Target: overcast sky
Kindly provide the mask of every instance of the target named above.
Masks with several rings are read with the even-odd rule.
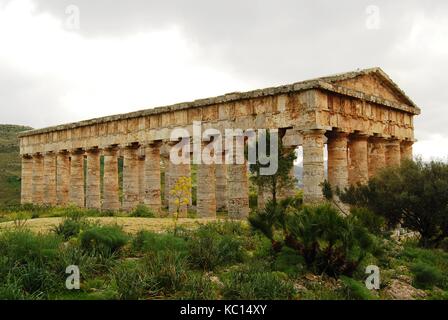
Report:
[[[37,128],[212,96],[235,91],[242,91],[295,82],[315,77],[376,66],[381,67],[423,110],[415,122],[416,143],[415,152],[426,157],[445,158],[448,154],[448,1],[393,0],[369,1],[228,0],[224,1],[198,0],[155,1],[145,0],[108,1],[103,0],[0,0],[0,123],[23,124]]]

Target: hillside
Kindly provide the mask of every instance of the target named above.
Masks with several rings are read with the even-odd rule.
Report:
[[[24,126],[8,125],[0,125],[0,205],[9,204],[15,204],[20,202],[20,179],[21,163],[19,155],[18,133],[24,131],[32,129]]]

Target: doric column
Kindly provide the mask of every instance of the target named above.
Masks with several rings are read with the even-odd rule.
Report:
[[[45,154],[44,161],[44,203],[48,205],[52,206],[56,205],[57,201],[56,192],[56,156],[54,152],[49,152]]]
[[[103,204],[102,209],[108,211],[116,211],[120,210],[119,193],[119,187],[118,164],[118,147],[109,147],[104,150],[104,166],[103,189]]]
[[[258,189],[257,200],[257,208],[260,210],[262,210],[266,205],[269,200],[272,200],[272,194],[265,190],[262,190]]]
[[[33,202],[33,157],[27,155],[22,156],[21,185],[21,204],[29,204]]]
[[[303,197],[304,203],[312,203],[321,201],[323,198],[321,183],[322,184],[324,180],[324,152],[325,130],[307,130],[302,132],[303,138],[303,175],[304,193]]]
[[[328,180],[332,187],[336,189],[344,190],[348,185],[348,133],[340,132],[331,132],[328,136],[327,148],[328,154]]]
[[[69,153],[66,151],[62,151],[57,154],[57,177],[56,175],[57,183],[57,204],[60,206],[64,206],[68,205],[69,201],[70,177],[70,162]]]
[[[228,159],[231,163],[228,164],[227,176],[228,204],[227,203],[229,219],[244,219],[248,217],[250,211],[249,204],[249,195],[247,171],[248,171],[247,164],[245,161],[241,164],[237,163],[238,154],[244,154],[244,144],[235,143],[234,140],[233,153],[233,157]]]
[[[278,191],[279,193],[277,197],[279,198],[277,199],[285,199],[289,197],[293,197],[296,195],[296,191],[295,184],[293,187],[289,188],[284,188]],[[296,147],[294,146],[290,146],[292,147],[285,147],[285,154],[288,154],[292,152],[295,152]],[[292,165],[289,175],[291,179],[295,179],[295,172],[294,163],[292,163]],[[272,198],[272,194],[270,197]]]
[[[212,217],[216,217],[216,183],[215,168],[215,164],[208,164],[202,163],[198,164],[197,171],[197,212],[200,217],[205,218]],[[208,145],[208,142],[203,142],[201,150]]]
[[[101,154],[99,148],[87,150],[87,166],[86,189],[86,207],[90,209],[101,209],[101,188],[100,181],[101,177],[100,168],[100,156]]]
[[[402,141],[400,146],[401,148],[401,160],[412,160],[413,158],[413,141]]]
[[[385,143],[385,139],[380,137],[372,137],[368,139],[369,145],[369,153],[368,162],[369,178],[373,176],[380,170],[385,167],[386,163],[386,156],[385,154],[386,150]]]
[[[123,177],[123,211],[131,211],[135,209],[139,202],[139,189],[138,166],[138,148],[135,146],[129,146],[124,148]]]
[[[225,164],[225,159],[223,159],[222,164],[215,164],[216,189],[216,204],[217,210],[226,210],[227,208],[227,164]]]
[[[366,135],[355,134],[350,137],[349,148],[350,161],[349,172],[349,182],[351,185],[361,183],[366,183],[368,180],[368,150],[367,146],[368,136]]]
[[[160,162],[161,158],[160,151],[161,143],[155,142],[146,146],[145,150],[144,183],[144,203],[158,213],[161,209],[161,175]]]
[[[83,208],[85,205],[85,197],[84,174],[84,150],[77,149],[71,152],[71,158],[70,181],[70,189],[69,193],[70,203],[76,206]]]
[[[161,154],[161,157],[163,165],[164,189],[163,206],[165,207],[169,207],[169,201],[170,183],[170,175],[169,168],[170,170],[169,160],[169,156],[163,156],[163,158]]]
[[[138,172],[139,192],[139,196],[138,201],[141,205],[142,204],[144,203],[145,195],[145,156],[141,154],[142,148],[140,148],[139,155],[137,161]]]
[[[34,154],[33,157],[33,162],[32,185],[32,200],[33,204],[38,205],[43,205],[44,187],[44,157],[40,154]]]
[[[387,142],[386,147],[386,165],[389,166],[396,166],[400,165],[401,160],[401,156],[400,141],[397,139],[392,139]]]

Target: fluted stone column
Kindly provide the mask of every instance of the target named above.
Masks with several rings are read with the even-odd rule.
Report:
[[[215,168],[215,164],[206,164],[202,163],[198,164],[197,175],[197,212],[200,217],[205,218],[209,218],[216,217],[216,183]],[[209,143],[202,143],[202,149]]]
[[[164,169],[164,191],[163,206],[165,207],[169,207],[169,202],[170,182],[170,172],[169,157],[163,156],[162,161]]]
[[[160,152],[161,143],[153,143],[146,146],[145,151],[144,181],[144,203],[149,207],[158,213],[161,209],[161,174],[160,163],[161,159]]]
[[[119,190],[118,161],[118,148],[114,147],[111,147],[104,150],[104,166],[103,189],[103,204],[102,209],[108,211],[116,211],[120,210],[119,194]]]
[[[100,168],[100,156],[101,154],[99,149],[92,149],[87,151],[87,166],[86,189],[86,207],[90,209],[101,209],[101,186],[100,181],[101,177]]]
[[[71,152],[71,159],[70,182],[70,189],[69,193],[70,203],[78,207],[84,208],[85,204],[85,196],[84,173],[84,150],[75,150]]]
[[[56,175],[57,183],[57,204],[60,206],[64,206],[68,205],[69,201],[70,177],[70,162],[69,153],[66,151],[62,151],[57,154],[57,177]]]
[[[221,164],[217,164],[215,165],[216,187],[216,204],[217,210],[226,210],[227,208],[227,166],[224,162]]]
[[[349,150],[350,159],[349,174],[349,182],[351,185],[360,183],[362,184],[368,182],[368,145],[367,143],[368,139],[368,135],[353,135],[350,137]]]
[[[136,208],[139,202],[139,189],[138,166],[138,149],[133,146],[129,146],[124,149],[123,179],[123,211],[131,211]]]
[[[33,204],[38,205],[43,205],[44,187],[44,157],[40,154],[34,154],[33,157],[33,163],[32,184],[33,182],[32,189],[32,200]]]
[[[266,205],[269,200],[272,200],[272,194],[265,190],[260,190],[259,188],[257,196],[257,208],[260,210],[262,210]]]
[[[386,147],[386,165],[389,166],[396,166],[400,165],[401,160],[401,156],[400,141],[396,139],[392,139],[387,142]]]
[[[328,155],[328,180],[332,187],[336,189],[344,190],[348,185],[348,133],[340,132],[331,132],[328,137],[327,147]]]
[[[57,192],[56,187],[57,189],[56,182],[56,156],[54,152],[49,152],[45,154],[44,161],[44,203],[48,205],[52,206],[56,205],[57,201],[57,197],[56,196]]]
[[[324,152],[325,130],[307,130],[302,132],[303,138],[303,175],[304,193],[303,197],[304,203],[313,203],[321,201],[323,199],[322,188],[321,184],[323,183],[325,177],[324,166]]]
[[[278,190],[278,193],[277,198],[281,200],[281,199],[285,199],[289,197],[293,197],[296,195],[296,191],[295,184],[293,187],[289,188],[284,188],[280,190]],[[292,179],[295,179],[295,173],[294,162],[289,173],[289,177]],[[285,148],[285,154],[289,154],[291,152],[295,152],[296,147],[287,147],[289,148]],[[269,197],[272,198],[272,195]]]
[[[139,191],[139,196],[138,201],[141,205],[142,204],[144,203],[145,193],[145,156],[140,154],[137,160],[138,173]]]
[[[232,164],[229,163],[227,168],[228,194],[228,214],[230,219],[244,219],[248,217],[250,211],[249,202],[249,195],[247,171],[248,171],[247,163],[237,164],[236,155],[244,150],[244,145],[239,145],[234,141],[233,155]]]
[[[413,142],[411,141],[403,141],[400,146],[401,148],[401,160],[412,160],[413,158]]]
[[[21,180],[21,204],[29,204],[33,202],[33,157],[27,155],[22,156]]]
[[[369,177],[374,176],[377,172],[386,166],[386,155],[385,139],[380,137],[371,137],[369,140],[369,165],[368,163]]]

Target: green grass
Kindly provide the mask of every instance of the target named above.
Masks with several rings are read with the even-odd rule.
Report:
[[[19,155],[19,147],[18,134],[22,132],[33,128],[28,127],[11,125],[0,125],[0,205],[16,204],[20,202],[20,187],[21,167],[21,163]]]

